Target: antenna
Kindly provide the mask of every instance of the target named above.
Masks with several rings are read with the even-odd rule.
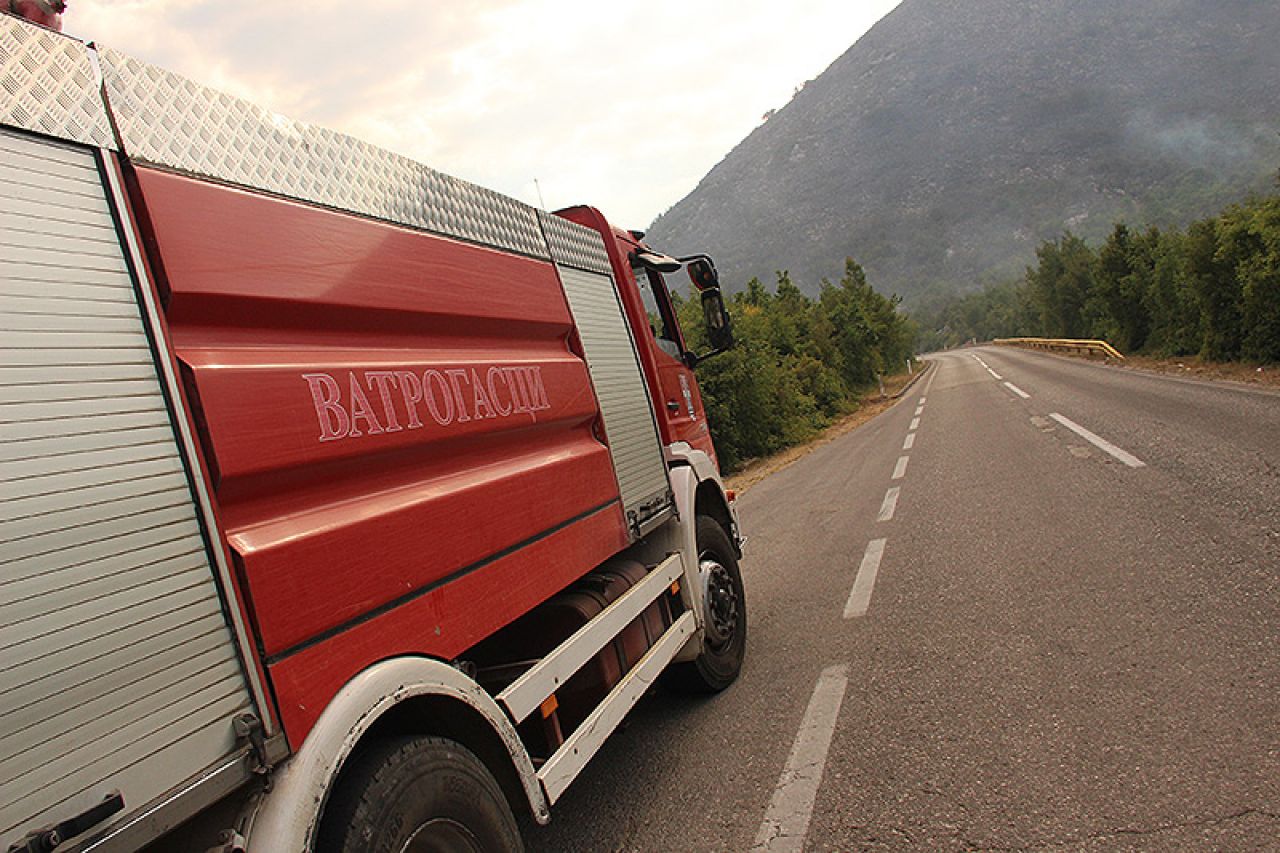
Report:
[[[543,210],[547,210],[545,202],[543,198],[540,186],[538,179],[536,177],[533,179],[539,200],[540,206]]]

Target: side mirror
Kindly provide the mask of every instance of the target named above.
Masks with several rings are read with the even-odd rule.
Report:
[[[718,274],[710,257],[703,255],[688,259],[681,259],[687,261],[687,270],[691,281],[696,289],[701,292],[705,292],[719,288]]]
[[[701,290],[700,297],[709,342],[714,351],[723,351],[731,348],[734,344],[730,318],[719,287]],[[714,267],[711,273],[714,277]]]

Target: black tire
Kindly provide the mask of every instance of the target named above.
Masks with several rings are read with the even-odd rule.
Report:
[[[496,780],[472,753],[454,741],[433,737],[402,737],[371,744],[346,767],[322,817],[317,846],[318,853],[425,853],[464,851],[503,853],[523,851],[518,825]]]
[[[693,661],[672,665],[664,676],[667,685],[682,692],[711,693],[722,691],[737,679],[745,657],[747,626],[746,599],[737,558],[727,533],[715,519],[699,515],[696,520],[696,534],[700,565],[709,571],[708,588],[704,603],[706,629],[701,653]]]

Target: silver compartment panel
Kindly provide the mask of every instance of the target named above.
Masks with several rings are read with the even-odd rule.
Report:
[[[114,50],[100,48],[108,104],[119,130],[121,148],[131,159],[495,247],[545,259],[547,255],[535,209],[496,192],[444,174],[409,159],[340,133],[280,116],[250,102],[224,94]]]
[[[21,174],[23,181],[0,181],[0,571],[0,844],[8,845],[36,826],[77,815],[116,788],[124,793],[127,814],[240,751],[230,721],[253,706],[218,591],[135,294],[94,156],[87,150],[0,130],[0,175]]]
[[[647,388],[614,282],[610,275],[558,265],[558,269],[582,342],[590,374],[600,406],[625,513],[634,531],[674,505],[667,470]]]

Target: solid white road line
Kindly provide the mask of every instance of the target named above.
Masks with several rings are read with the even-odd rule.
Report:
[[[845,620],[863,616],[867,612],[887,540],[882,538],[869,542],[844,611]]]
[[[911,433],[906,436],[903,446],[903,450],[909,450],[913,448],[914,444],[915,437],[915,433]]]
[[[877,518],[879,522],[891,521],[896,510],[896,506],[900,492],[900,487],[892,487],[888,489]]]
[[[806,710],[791,752],[774,792],[751,850],[773,853],[789,853],[802,851],[848,681],[848,665],[828,666],[821,674]]]
[[[918,430],[920,423],[920,417],[915,417],[911,422],[910,426],[910,430]]]
[[[1119,448],[1085,428],[1058,413],[1051,413],[1049,417],[1130,467],[1134,468],[1145,467],[1145,463],[1131,454]]]
[[[905,475],[909,460],[909,456],[902,456],[897,461],[892,477],[893,480],[902,479]]]
[[[1029,399],[1031,396],[1010,382],[1004,382],[1004,385],[1015,394],[1024,399]]]

